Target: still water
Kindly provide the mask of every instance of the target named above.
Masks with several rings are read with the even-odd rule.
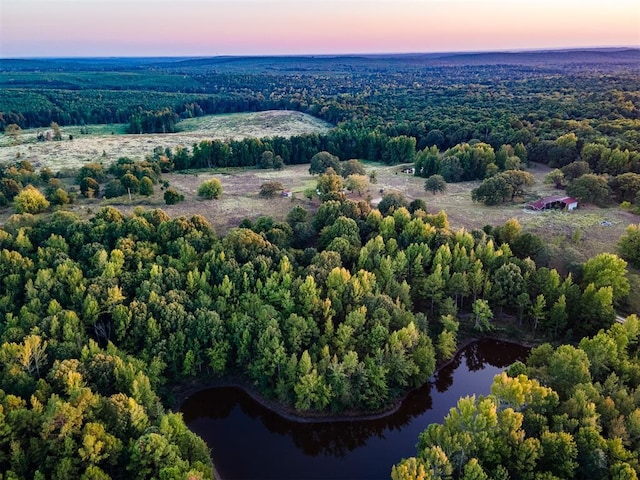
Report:
[[[463,395],[488,395],[494,376],[517,360],[524,360],[528,352],[527,348],[514,344],[492,340],[482,340],[469,346],[458,354],[452,363],[438,372],[430,382],[408,396],[398,411],[381,419],[306,423],[289,421],[259,404],[238,388],[216,388],[200,391],[186,400],[182,406],[185,421],[189,428],[205,440],[212,452],[212,459],[223,480],[241,479],[389,479],[392,466],[404,457],[414,456],[418,435],[431,423],[440,422]]]

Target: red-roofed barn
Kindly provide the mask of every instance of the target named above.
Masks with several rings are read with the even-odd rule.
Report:
[[[527,204],[526,207],[534,210],[559,209],[571,211],[578,207],[578,201],[572,197],[564,196],[549,196],[541,199]]]

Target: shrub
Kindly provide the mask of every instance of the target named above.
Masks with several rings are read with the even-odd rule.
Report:
[[[99,193],[99,184],[94,178],[86,177],[81,180],[80,185],[80,191],[85,197],[90,198],[98,197]]]
[[[261,185],[260,190],[260,195],[266,197],[271,197],[275,195],[279,192],[282,192],[284,189],[283,185],[279,182],[273,181],[269,181]]]
[[[217,178],[213,178],[202,183],[199,187],[197,192],[198,196],[207,199],[215,199],[219,198],[222,193],[222,184]]]
[[[104,189],[104,196],[107,198],[112,198],[124,195],[126,191],[120,180],[115,179],[107,183]]]
[[[45,197],[39,190],[31,185],[29,185],[14,197],[14,208],[16,212],[20,214],[23,213],[36,214],[45,211],[50,205],[50,204]]]
[[[51,204],[56,205],[65,205],[70,203],[71,201],[70,197],[67,191],[62,188],[58,188],[53,191],[49,197]]]
[[[141,195],[148,196],[152,195],[154,193],[153,184],[152,180],[148,177],[144,176],[140,182],[138,190]]]
[[[184,195],[181,194],[177,192],[174,188],[170,187],[165,191],[164,196],[165,204],[170,205],[176,204],[184,200]]]

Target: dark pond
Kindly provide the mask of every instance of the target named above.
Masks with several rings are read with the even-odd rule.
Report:
[[[302,423],[286,420],[256,402],[238,388],[217,388],[200,391],[186,400],[181,407],[188,427],[205,440],[212,451],[212,459],[223,480],[238,479],[389,479],[392,466],[404,457],[414,456],[418,436],[430,423],[441,422],[460,397],[473,394],[484,395],[489,393],[494,376],[518,359],[523,361],[529,349],[519,345],[491,340],[482,340],[471,345],[459,353],[452,363],[438,372],[431,382],[410,394],[397,412],[380,419],[339,422]]]

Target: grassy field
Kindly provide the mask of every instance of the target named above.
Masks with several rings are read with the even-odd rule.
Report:
[[[98,161],[108,164],[123,156],[139,160],[152,153],[156,146],[173,148],[180,145],[189,147],[204,139],[240,139],[248,137],[258,137],[289,136],[307,133],[322,133],[327,131],[331,125],[314,117],[296,111],[268,111],[222,115],[213,115],[184,120],[178,124],[180,131],[172,134],[153,134],[131,135],[125,134],[126,125],[88,125],[89,134],[80,134],[80,127],[61,127],[63,141],[37,142],[36,136],[47,129],[27,130],[20,135],[20,142],[17,146],[6,136],[0,137],[0,163],[27,159],[36,167],[48,167],[55,171],[78,168],[89,162]],[[70,134],[74,140],[68,140]]]
[[[542,165],[533,165],[528,170],[535,178],[536,182],[526,198],[517,203],[490,207],[472,201],[470,192],[481,182],[465,182],[447,185],[446,193],[433,195],[424,191],[424,179],[418,178],[400,173],[401,167],[376,167],[379,181],[377,187],[402,192],[409,199],[424,198],[430,212],[446,211],[452,228],[479,229],[486,225],[500,225],[512,218],[516,218],[525,230],[541,236],[549,245],[552,256],[562,263],[571,262],[581,262],[601,252],[615,252],[616,243],[628,225],[639,221],[639,217],[617,207],[601,208],[590,205],[580,205],[579,209],[571,212],[557,211],[538,212],[523,208],[527,202],[542,197],[562,193],[551,186],[543,183],[543,178],[551,169]]]
[[[605,209],[583,204],[578,210],[571,212],[552,211],[536,212],[523,208],[526,201],[558,192],[541,180],[550,169],[543,166],[535,166],[529,170],[537,180],[528,198],[519,203],[490,207],[472,202],[470,192],[480,182],[468,182],[449,184],[445,193],[433,195],[424,191],[424,179],[401,173],[402,166],[388,166],[366,162],[367,172],[376,171],[378,183],[361,196],[350,194],[351,199],[368,198],[375,204],[381,197],[380,190],[402,192],[409,201],[419,197],[425,200],[430,212],[446,210],[452,229],[479,229],[486,225],[501,225],[511,218],[516,218],[525,230],[541,236],[549,247],[553,262],[559,267],[569,262],[581,262],[598,253],[615,251],[615,245],[629,224],[639,222],[638,217],[619,208],[613,207]],[[307,165],[288,166],[282,171],[246,169],[176,173],[162,177],[185,196],[185,201],[171,207],[164,204],[159,187],[150,203],[163,209],[172,216],[203,214],[221,234],[236,225],[245,218],[255,219],[264,214],[282,221],[293,205],[300,205],[313,212],[320,202],[305,198],[302,191],[315,184],[318,178],[309,174]],[[200,200],[196,194],[199,184],[215,175],[223,183],[223,196],[217,200]],[[260,185],[267,181],[277,181],[293,193],[293,198],[264,198],[259,196]],[[120,198],[110,201],[126,211],[132,211],[139,201]]]
[[[602,251],[615,251],[615,245],[629,224],[638,222],[637,216],[616,207],[604,209],[584,204],[575,212],[534,212],[524,208],[525,202],[559,192],[542,181],[550,169],[546,166],[534,165],[529,170],[537,180],[529,195],[519,203],[490,207],[472,202],[470,192],[479,182],[449,184],[445,193],[434,195],[424,192],[424,179],[401,173],[402,165],[390,166],[366,162],[367,171],[376,170],[378,181],[361,197],[370,199],[375,205],[381,198],[380,190],[401,192],[410,200],[423,197],[430,212],[446,211],[452,228],[479,229],[486,225],[500,225],[515,217],[525,230],[540,235],[547,243],[553,259],[557,259],[558,267],[573,262],[581,262]],[[208,116],[185,120],[179,124],[181,131],[173,134],[143,135],[125,135],[123,125],[89,126],[89,135],[80,135],[80,127],[66,127],[61,130],[67,139],[72,134],[74,141],[35,142],[36,131],[23,132],[20,145],[12,145],[9,138],[0,138],[0,162],[14,160],[18,154],[38,167],[46,166],[55,171],[77,168],[90,161],[111,162],[122,156],[140,159],[151,153],[156,146],[169,147],[192,144],[203,139],[284,136],[313,132],[325,132],[331,125],[299,112],[283,111]],[[318,207],[318,201],[305,199],[302,191],[315,185],[316,179],[308,173],[308,165],[299,165],[276,171],[245,169],[204,172],[175,173],[163,177],[185,196],[185,201],[175,206],[165,206],[159,186],[151,198],[124,198],[105,200],[101,204],[113,204],[128,212],[140,205],[164,208],[171,216],[203,214],[221,234],[245,218],[254,219],[262,215],[272,216],[275,220],[283,220],[293,205],[300,204],[312,212]],[[197,198],[196,191],[201,182],[213,176],[220,177],[225,193],[220,200],[206,201]],[[261,184],[270,180],[280,181],[285,188],[294,192],[293,198],[263,198],[258,195]],[[99,203],[94,200],[84,205],[74,207],[80,211],[90,208],[93,212]]]

